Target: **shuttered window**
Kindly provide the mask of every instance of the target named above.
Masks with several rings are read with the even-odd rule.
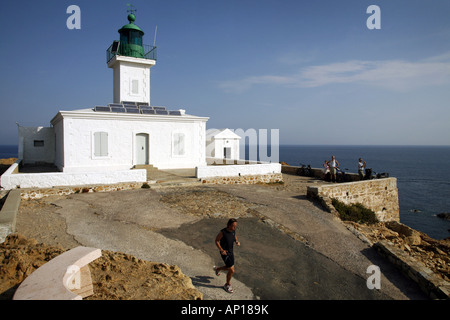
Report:
[[[99,157],[103,157],[108,156],[108,133],[106,132],[95,132],[94,135],[94,156]]]
[[[173,155],[178,156],[184,156],[185,154],[185,135],[182,133],[174,133],[173,136]]]
[[[131,93],[134,94],[139,94],[139,81],[137,80],[132,80],[131,85],[132,85],[131,88]]]

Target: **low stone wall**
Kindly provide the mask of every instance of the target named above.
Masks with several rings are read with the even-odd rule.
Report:
[[[432,299],[450,299],[450,287],[449,283],[435,275],[433,271],[423,265],[407,254],[402,250],[389,243],[388,241],[383,240],[374,244],[374,247],[378,252],[381,255],[391,262],[407,276],[417,283],[422,290]]]
[[[275,174],[255,175],[238,176],[230,177],[231,176],[225,177],[212,177],[200,179],[202,183],[215,184],[247,184],[270,183],[278,183],[283,182],[283,178],[281,173],[273,173]]]
[[[301,167],[297,166],[294,166],[282,165],[282,173],[290,174],[295,175],[302,175],[301,172]],[[324,175],[324,173],[323,169],[319,168],[312,168],[310,169],[311,175],[311,177],[322,179],[323,179]],[[355,181],[359,181],[360,179],[359,175],[354,173],[349,173],[345,172],[345,178],[347,182]]]
[[[330,184],[319,186],[308,186],[307,191],[307,196],[311,198],[316,198],[326,201],[334,198],[346,204],[354,204],[359,203],[374,211],[379,221],[400,221],[397,182],[397,178],[385,178],[381,179],[375,179],[344,183]]]
[[[44,188],[38,189],[32,188],[20,189],[21,199],[26,200],[34,199],[38,199],[49,196],[57,195],[61,196],[79,193],[98,192],[107,192],[141,188],[143,185],[143,183],[119,183],[121,184],[103,185],[90,185],[74,186],[66,187]]]

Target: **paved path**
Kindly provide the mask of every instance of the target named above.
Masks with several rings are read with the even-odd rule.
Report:
[[[307,200],[301,195],[264,186],[229,185],[213,187],[232,194],[252,204],[253,208],[266,218],[266,222],[254,217],[240,218],[238,232],[242,246],[236,250],[236,275],[233,280],[234,294],[228,294],[222,288],[226,276],[216,277],[211,267],[221,261],[213,242],[216,234],[225,224],[227,220],[184,215],[160,202],[158,192],[151,189],[133,190],[105,193],[78,194],[53,202],[58,208],[58,213],[66,219],[67,232],[83,245],[132,254],[142,259],[178,265],[184,273],[192,279],[194,284],[204,295],[205,299],[225,300],[230,299],[410,299],[425,299],[419,288],[382,259],[371,249],[345,228],[342,223]],[[382,290],[369,290],[366,285],[367,267],[373,264],[380,266],[382,273]],[[278,224],[306,238],[307,244],[293,239],[273,226]]]
[[[163,206],[158,206],[158,195],[154,190],[139,190],[104,193],[79,194],[53,202],[59,208],[57,212],[66,219],[67,232],[75,237],[78,242],[85,246],[100,248],[106,250],[124,252],[145,260],[178,265],[185,274],[192,278],[193,283],[204,295],[204,299],[212,299],[216,300],[235,299],[245,300],[254,299],[252,290],[237,280],[233,284],[236,292],[231,295],[223,291],[224,279],[216,278],[212,269],[215,262],[209,255],[180,241],[168,238],[151,229],[157,228],[180,227],[181,223],[190,223],[199,219],[184,216],[175,211]]]

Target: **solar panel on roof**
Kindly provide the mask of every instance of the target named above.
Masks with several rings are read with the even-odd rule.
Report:
[[[146,102],[137,102],[136,104],[139,106],[148,106],[150,105]]]
[[[153,110],[153,107],[149,106],[139,106],[139,109],[144,110]]]
[[[127,105],[136,105],[136,102],[130,101],[121,101],[122,104]]]
[[[94,109],[94,111],[99,112],[110,112],[110,107],[102,106],[95,106]]]
[[[125,108],[121,107],[111,107],[111,112],[113,112],[124,113],[126,111]]]
[[[135,105],[132,105],[124,104],[124,107],[127,108],[132,108],[136,109],[139,108]]]
[[[169,111],[169,115],[181,115],[181,112],[179,111]]]
[[[155,110],[151,109],[141,109],[141,113],[144,114],[155,114]]]
[[[159,109],[155,110],[156,114],[162,115],[166,115],[169,113],[167,112],[169,111]]]
[[[127,113],[140,113],[139,109],[135,108],[125,108]]]
[[[118,107],[122,108],[124,106],[120,103],[112,103],[108,104],[108,106],[113,107]]]
[[[166,110],[166,107],[154,106],[153,108],[156,110]]]

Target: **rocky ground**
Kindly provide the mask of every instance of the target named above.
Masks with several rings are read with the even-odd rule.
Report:
[[[357,224],[352,222],[344,222],[351,225],[365,236],[370,242],[375,243],[381,240],[387,240],[423,264],[430,269],[436,274],[446,281],[450,281],[450,238],[440,240],[436,240],[421,232],[412,229],[404,225],[394,222],[378,223],[374,225]]]
[[[160,263],[156,263],[142,260],[127,254],[102,250],[102,257],[89,264],[95,293],[84,300],[109,300],[130,299],[139,300],[143,299],[150,300],[193,300],[202,299],[202,294],[193,286],[190,278],[184,275],[178,267]],[[21,282],[35,270],[47,262],[66,251],[63,247],[44,244],[17,234],[11,234],[0,246],[0,299],[11,299],[15,290]]]

